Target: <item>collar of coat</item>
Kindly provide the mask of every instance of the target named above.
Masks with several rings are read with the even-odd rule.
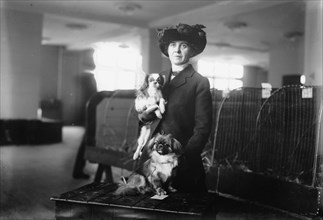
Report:
[[[176,77],[171,80],[172,70],[170,70],[167,72],[166,73],[166,83],[172,86],[173,87],[178,87],[186,83],[187,78],[188,78],[192,77],[195,72],[195,71],[191,64],[185,68],[185,69],[178,73]]]

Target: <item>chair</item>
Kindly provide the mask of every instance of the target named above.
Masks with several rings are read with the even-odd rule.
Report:
[[[135,149],[139,130],[139,125],[138,114],[134,108],[135,90],[119,90],[115,91],[102,91],[92,96],[87,104],[86,119],[86,148],[84,158],[90,162],[99,164],[94,181],[99,182],[101,181],[103,172],[106,171],[106,182],[113,182],[111,166],[132,170],[135,165],[132,156]]]

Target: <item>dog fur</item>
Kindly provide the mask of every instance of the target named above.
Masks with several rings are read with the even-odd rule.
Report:
[[[176,173],[176,169],[178,165],[180,157],[182,153],[182,146],[179,141],[178,141],[169,134],[167,135],[157,134],[148,143],[147,147],[149,158],[143,165],[141,174],[137,173],[136,172],[129,176],[128,180],[120,183],[118,188],[115,192],[116,195],[132,195],[140,193],[143,194],[147,192],[153,192],[157,195],[164,195],[170,192],[176,191],[172,185],[172,181]]]
[[[163,98],[161,90],[164,83],[164,78],[160,74],[156,73],[151,73],[145,77],[144,83],[141,87],[137,92],[137,96],[135,100],[135,108],[138,113],[141,113],[157,107],[158,108],[154,111],[157,117],[161,119],[162,115],[165,111],[165,105],[166,103],[164,98]],[[142,126],[139,137],[137,141],[137,148],[133,156],[134,161],[140,157],[143,148],[147,143],[151,132],[151,128],[150,124],[146,124]]]

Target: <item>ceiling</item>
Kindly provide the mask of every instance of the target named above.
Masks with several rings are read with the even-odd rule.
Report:
[[[178,23],[196,24],[204,24],[206,28],[208,42],[207,47],[201,56],[207,59],[223,60],[246,65],[255,65],[267,69],[269,64],[269,49],[273,47],[288,43],[293,43],[304,31],[305,4],[303,0],[279,0],[275,1],[265,0],[159,0],[122,1],[102,0],[70,0],[66,1],[58,0],[5,0],[0,2],[2,8],[40,13],[44,15],[43,28],[43,45],[63,45],[70,49],[82,49],[90,47],[97,41],[115,41],[130,42],[138,37],[144,29],[149,28],[154,29]],[[285,37],[290,33],[292,37]]]

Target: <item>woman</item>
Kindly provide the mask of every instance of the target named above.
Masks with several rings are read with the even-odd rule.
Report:
[[[178,24],[178,25],[158,30],[159,46],[162,53],[169,58],[171,65],[171,69],[160,73],[165,76],[166,82],[163,89],[163,95],[167,102],[166,110],[161,120],[157,119],[152,111],[143,113],[138,117],[143,123],[153,121],[152,134],[153,135],[159,132],[167,134],[172,134],[173,137],[180,141],[184,149],[184,153],[179,165],[173,185],[178,191],[187,192],[206,192],[205,177],[201,156],[200,155],[208,139],[211,130],[212,122],[212,103],[209,83],[208,79],[196,72],[190,63],[190,59],[203,51],[206,45],[206,34],[202,29],[204,25],[196,25]]]

